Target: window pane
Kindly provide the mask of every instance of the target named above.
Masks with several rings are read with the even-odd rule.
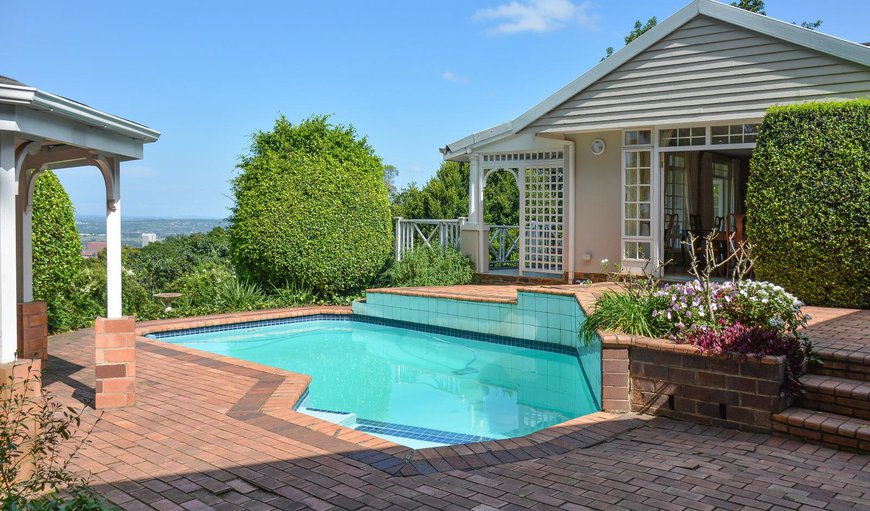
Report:
[[[635,204],[626,204],[625,207],[625,218],[628,219],[632,219],[637,218],[637,205]]]
[[[629,146],[633,145],[637,145],[637,132],[635,131],[629,131],[625,132],[625,145]]]
[[[639,166],[642,167],[650,167],[650,152],[648,151],[644,151],[639,153]]]
[[[638,143],[641,145],[647,145],[651,144],[651,130],[642,130],[638,132]]]
[[[637,225],[636,221],[631,220],[627,220],[625,223],[625,236],[637,236]]]
[[[651,180],[650,179],[651,173],[649,168],[641,168],[639,172],[639,176],[640,180],[639,183],[644,184],[651,184]]]
[[[651,208],[649,204],[642,203],[638,205],[639,207],[639,218],[644,219],[650,219],[650,212]]]
[[[639,192],[637,195],[638,200],[642,202],[650,202],[650,186],[641,186],[637,188],[639,188]]]
[[[625,156],[625,161],[626,167],[636,167],[637,165],[637,153],[635,152],[627,152]]]
[[[649,243],[637,243],[637,259],[649,259],[651,252]]]

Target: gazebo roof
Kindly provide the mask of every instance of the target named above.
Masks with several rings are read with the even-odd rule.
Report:
[[[26,85],[14,79],[0,75],[0,129],[19,133],[81,147],[88,147],[115,154],[125,159],[138,159],[142,157],[142,145],[156,141],[161,133],[142,124],[102,111],[80,102]]]

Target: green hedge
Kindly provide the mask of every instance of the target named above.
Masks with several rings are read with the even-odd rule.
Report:
[[[870,307],[870,98],[850,101],[815,103],[770,108],[763,122],[756,147],[753,152],[747,197],[747,236],[754,246],[757,278],[778,283],[809,304],[866,308]]]
[[[390,255],[392,234],[387,187],[383,179],[384,166],[364,137],[359,137],[353,128],[329,124],[326,116],[314,116],[295,126],[282,116],[276,122],[272,131],[255,133],[250,152],[239,165],[241,172],[232,182],[235,201],[229,227],[231,256],[240,276],[251,279],[266,289],[276,286],[294,285],[309,289],[324,297],[364,287],[382,270]]]
[[[415,248],[403,254],[401,261],[395,261],[386,274],[390,285],[401,287],[434,286],[442,286],[468,284],[472,282],[474,274],[473,264],[470,258],[453,248],[429,247],[424,246]]]

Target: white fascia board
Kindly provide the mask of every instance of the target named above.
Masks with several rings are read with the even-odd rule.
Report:
[[[787,22],[711,0],[698,0],[701,14],[779,39],[865,66],[870,66],[870,47],[816,31],[812,30]]]
[[[15,104],[30,104],[33,100],[36,90],[35,88],[5,84],[0,84],[0,103]]]
[[[462,155],[466,154],[471,150],[477,147],[488,144],[510,135],[514,132],[510,121],[496,126],[470,135],[448,145],[443,152],[444,160],[458,160]]]
[[[118,131],[96,127],[70,117],[58,115],[54,112],[34,109],[29,105],[16,105],[14,115],[10,117],[15,127],[14,131],[40,139],[49,140],[77,147],[88,148],[101,152],[119,156],[122,160],[141,159],[143,155],[143,140]]]
[[[56,114],[76,120],[90,125],[99,127],[140,140],[146,143],[154,142],[159,138],[160,132],[139,124],[101,111],[96,109],[59,96],[42,91],[36,90],[31,104],[36,108],[48,110]]]

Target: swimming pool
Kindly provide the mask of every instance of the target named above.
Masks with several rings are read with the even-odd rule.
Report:
[[[307,395],[299,405],[298,411],[350,427],[412,447],[454,444],[520,436],[599,410],[594,383],[600,381],[600,374],[588,374],[597,364],[581,363],[581,357],[564,347],[553,347],[552,351],[497,343],[341,318],[291,322],[262,326],[252,325],[236,329],[154,336],[171,343],[309,375],[312,379]]]

